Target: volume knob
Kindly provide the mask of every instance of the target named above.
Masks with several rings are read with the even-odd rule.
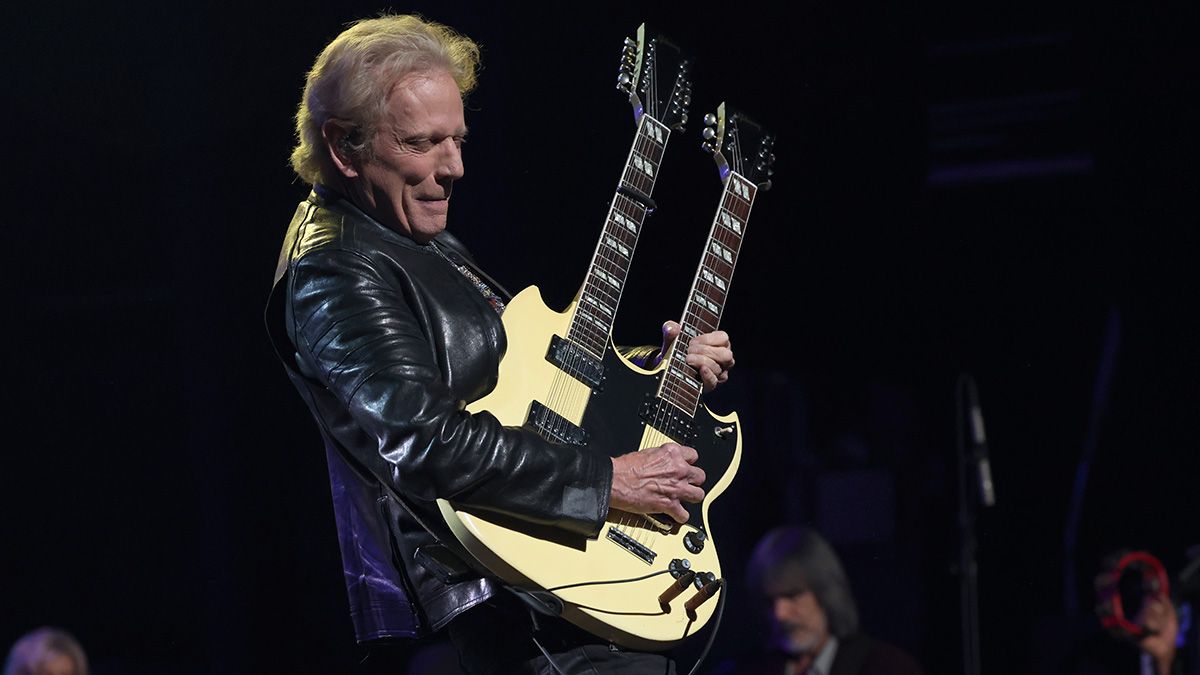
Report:
[[[704,531],[700,530],[695,530],[684,535],[684,546],[689,552],[695,554],[700,552],[704,547],[707,537]]]

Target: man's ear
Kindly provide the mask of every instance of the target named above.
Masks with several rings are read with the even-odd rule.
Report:
[[[343,122],[337,120],[329,119],[322,126],[322,135],[328,153],[335,168],[346,178],[358,178],[358,171],[353,161],[354,152],[350,144],[350,131]]]

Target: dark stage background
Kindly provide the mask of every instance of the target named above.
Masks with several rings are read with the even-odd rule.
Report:
[[[450,223],[489,271],[513,290],[536,283],[551,306],[563,308],[580,284],[634,128],[630,107],[614,87],[620,44],[644,19],[689,50],[696,60],[692,124],[671,143],[615,331],[618,343],[653,342],[658,323],[679,313],[721,188],[714,166],[698,146],[699,118],[725,99],[778,133],[775,188],[757,200],[723,324],[733,335],[739,365],[709,407],[739,413],[745,431],[743,464],[731,489],[714,504],[712,527],[730,578],[729,605],[707,665],[757,646],[763,629],[739,577],[756,538],[778,523],[820,526],[841,551],[855,583],[866,630],[911,649],[932,673],[960,672],[956,518],[954,382],[965,371],[978,380],[999,503],[979,520],[979,599],[984,672],[1072,672],[1073,654],[1111,649],[1095,632],[1090,581],[1103,554],[1121,546],[1150,549],[1175,573],[1200,539],[1195,423],[1200,412],[1200,323],[1196,319],[1198,57],[1195,12],[1146,3],[928,6],[905,3],[803,3],[774,8],[752,2],[705,6],[515,7],[422,2],[402,7],[451,24],[483,43],[485,70],[467,111],[472,133]],[[82,639],[98,673],[349,673],[355,660],[319,435],[265,340],[261,316],[283,228],[306,191],[288,169],[294,107],[312,58],[346,21],[378,13],[376,4],[346,3],[271,11],[252,4],[220,10],[189,3],[77,8],[42,2],[8,25],[4,42],[10,201],[7,207],[7,449],[3,472],[3,643],[42,623],[66,627]],[[680,650],[684,670],[698,648]]]

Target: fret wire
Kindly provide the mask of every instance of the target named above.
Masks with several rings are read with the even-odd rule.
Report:
[[[624,282],[624,272],[627,268],[626,262],[627,258],[614,251],[606,244],[602,244],[602,253],[598,255],[597,264],[607,266],[603,269],[611,274],[620,271],[622,275],[621,281]]]
[[[722,228],[712,239],[722,244],[733,253],[735,258],[741,247],[743,237],[738,235],[730,230]]]
[[[617,308],[617,303],[603,297],[604,293],[597,288],[594,289],[589,293],[585,282],[585,288],[580,298],[580,303],[585,303],[589,308],[599,306],[607,311],[605,315],[610,322]]]
[[[618,209],[620,213],[628,219],[636,221],[639,225],[639,229],[645,218],[646,212],[645,207],[624,195],[618,194],[614,201],[614,207]]]
[[[599,359],[602,353],[606,336],[601,336],[596,326],[586,319],[592,315],[581,310],[577,310],[567,334],[569,340],[587,349],[593,357]]]
[[[589,282],[585,282],[585,290],[583,294],[584,298],[590,295],[597,298],[606,306],[615,310],[619,303],[619,296],[613,294],[602,286]]]
[[[626,173],[628,174],[623,181],[623,185],[636,191],[649,196],[652,192],[653,188],[653,182],[637,169],[631,167]],[[649,181],[649,185],[645,184]]]
[[[724,258],[718,256],[709,251],[705,256],[704,266],[719,276],[725,279],[731,279],[734,269],[733,265],[725,261]]]
[[[672,372],[670,379],[670,390],[679,395],[689,398],[693,398],[698,396],[698,392],[702,390],[703,386],[702,382],[697,372],[693,369],[689,368],[687,372],[682,373]]]
[[[686,406],[671,400],[664,396],[660,396],[665,402],[670,403],[673,407],[677,408],[680,412],[690,416],[694,414],[695,410],[694,404],[689,411]],[[664,421],[668,419],[668,415],[663,415],[660,421]]]
[[[622,291],[625,281],[625,268],[616,266],[615,264],[609,261],[603,261],[603,264],[596,266],[603,271],[617,283]]]
[[[692,319],[688,323],[695,328],[699,329],[703,333],[711,332],[716,329],[716,323],[707,321],[697,313],[692,312],[687,315]]]
[[[726,188],[727,192],[739,201],[747,205],[752,202],[757,190],[756,186],[734,173],[730,178],[729,182]],[[735,185],[741,185],[745,187],[748,196],[744,197],[736,192]]]
[[[639,174],[645,176],[656,177],[661,164],[659,161],[643,152],[639,151],[636,148],[631,155],[630,162],[636,170],[638,168]],[[636,159],[642,160],[640,163],[650,165],[651,170],[649,174],[637,167],[638,162],[634,161]]]
[[[688,392],[693,389],[682,381],[689,380],[699,383],[701,382],[700,372],[680,358],[678,363],[672,363],[668,366],[664,382],[667,383],[668,389],[677,388],[683,392]]]
[[[737,258],[733,251],[730,251],[731,256],[731,260],[727,261],[724,257],[710,251],[705,257],[704,266],[715,275],[727,281],[731,280],[735,269]]]
[[[656,163],[660,161],[665,149],[662,145],[648,135],[640,133],[635,139],[634,146],[640,153],[649,158]]]
[[[623,281],[614,274],[605,269],[600,265],[594,265],[592,271],[585,280],[585,285],[591,284],[597,289],[596,293],[603,293],[612,297],[619,298],[622,291]]]
[[[726,299],[727,295],[725,291],[715,284],[707,281],[701,281],[696,286],[696,290],[701,292],[719,306],[723,305]]]
[[[692,314],[696,320],[695,325],[701,322],[709,329],[703,332],[710,332],[719,322],[720,314],[715,314],[710,310],[696,304],[697,309]]]
[[[717,317],[722,309],[723,311],[724,299],[723,294],[715,293],[705,293],[711,302],[718,307]],[[710,310],[706,308],[703,310],[709,313],[714,313]],[[721,296],[719,297],[713,297],[715,296]]]
[[[662,398],[689,415],[694,414],[696,404],[698,399],[694,393],[687,392],[683,386],[674,386],[668,385],[664,390]]]
[[[731,267],[736,260],[736,255],[737,251],[734,247],[729,246],[715,238],[709,240],[709,244],[705,251],[705,255],[722,264]],[[729,254],[729,260],[726,259],[725,254]]]
[[[715,285],[710,279],[715,279],[723,282],[725,287],[728,287],[732,280],[733,267],[725,263],[723,259],[718,259],[714,254],[710,260],[708,255],[703,262],[697,275],[697,279]],[[718,268],[711,263],[718,263],[722,266]]]
[[[607,314],[599,314],[600,310],[593,304],[595,300],[594,296],[585,296],[580,297],[577,312],[586,312],[588,316],[607,324],[611,324],[612,318]],[[615,313],[616,307],[605,305],[610,311]],[[589,322],[589,325],[595,328],[594,324]]]
[[[623,225],[619,223],[614,219],[611,218],[607,221],[610,227],[606,227],[605,234],[621,239],[621,242],[632,247],[637,242],[637,235],[629,230]]]
[[[601,249],[610,260],[617,261],[629,261],[634,251],[628,244],[617,235],[606,232],[601,244]],[[616,244],[624,245],[625,249],[623,252]]]
[[[717,269],[711,263],[717,260],[716,255],[707,254],[702,262],[696,276],[696,283],[704,283],[710,286],[715,286],[719,288],[727,288],[730,283],[732,272],[732,267],[727,271],[723,269]],[[724,286],[714,283],[713,279],[723,282]],[[723,268],[728,266],[721,260]],[[736,263],[736,255],[734,259]]]
[[[719,314],[715,314],[709,309],[698,303],[692,302],[689,306],[688,316],[692,317],[692,325],[697,327],[707,329],[700,332],[710,332],[719,321]],[[723,306],[718,308],[723,311]],[[703,322],[703,326],[699,325]]]
[[[619,300],[619,295],[614,295],[607,289],[607,285],[603,285],[590,281],[585,281],[585,289],[582,295],[586,297],[589,293],[593,296],[597,296],[601,297],[606,305],[615,310]]]
[[[745,201],[735,195],[728,195],[726,199],[722,202],[721,207],[730,212],[738,216],[743,222],[748,218],[752,205]]]
[[[738,193],[735,186],[732,184],[727,187],[727,193],[733,202],[732,206],[742,206],[749,207],[753,199],[755,190],[747,183],[748,191],[747,189],[748,196],[744,196]]]
[[[667,384],[665,391],[677,398],[682,397],[687,397],[691,386],[684,381],[684,376],[677,373],[671,373],[666,380]]]
[[[719,211],[715,220],[717,227],[718,233],[723,232],[739,238],[743,235],[734,230],[729,221],[736,220],[741,226],[743,234],[747,226],[748,219],[744,217],[740,217],[728,209],[723,208]]]
[[[665,381],[661,397],[670,402],[678,407],[681,407],[678,402],[680,396],[681,388],[672,380]]]

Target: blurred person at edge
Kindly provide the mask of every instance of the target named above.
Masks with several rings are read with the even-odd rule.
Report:
[[[716,674],[761,675],[922,675],[922,668],[909,654],[897,647],[860,632],[858,612],[851,586],[840,560],[831,545],[815,530],[798,526],[782,526],[770,530],[756,545],[748,565],[747,586],[764,604],[773,630],[764,649],[746,658],[729,660],[717,666]]]
[[[88,661],[81,645],[71,634],[64,630],[52,627],[41,627],[25,634],[15,642],[6,659],[2,675],[89,675]]]

